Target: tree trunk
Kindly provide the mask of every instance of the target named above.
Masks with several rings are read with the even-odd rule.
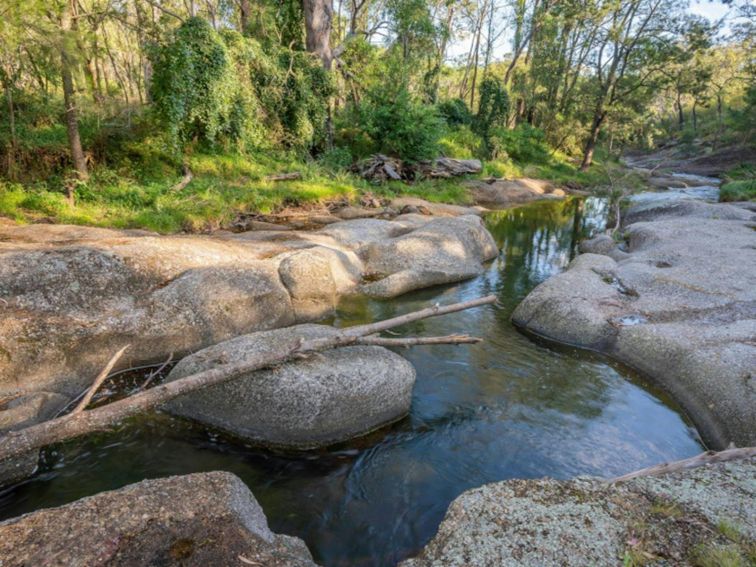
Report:
[[[250,0],[240,0],[239,4],[240,14],[240,24],[241,30],[240,30],[243,35],[247,35],[249,29],[251,13],[252,9],[251,5]]]
[[[678,91],[676,99],[676,104],[678,112],[678,118],[679,130],[683,130],[685,121],[681,98],[681,95]]]
[[[332,50],[330,44],[330,36],[333,10],[331,0],[303,0],[303,6],[305,22],[306,40],[306,47],[309,52],[318,55],[322,62],[325,69],[330,70],[332,66],[333,56]]]
[[[9,79],[5,84],[5,92],[9,116],[10,138],[10,147],[8,148],[7,161],[7,172],[8,178],[12,180],[15,179],[15,159],[17,142],[16,138],[15,121],[15,111],[13,99],[12,85]]]
[[[72,161],[80,179],[88,179],[88,171],[85,156],[82,149],[78,123],[78,114],[76,105],[72,70],[74,66],[74,62],[70,52],[70,44],[76,44],[69,41],[72,29],[74,5],[71,0],[64,8],[61,20],[61,27],[63,34],[61,45],[61,70],[65,109],[65,119]]]
[[[581,171],[586,171],[591,167],[593,156],[604,119],[606,114],[601,105],[595,112],[589,136],[585,146],[583,159],[580,168]]]

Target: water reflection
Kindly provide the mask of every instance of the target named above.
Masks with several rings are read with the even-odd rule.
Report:
[[[228,470],[240,476],[258,497],[275,531],[303,537],[319,562],[325,565],[391,565],[416,552],[433,535],[451,500],[468,488],[507,478],[549,476],[565,479],[579,474],[614,475],[664,460],[687,457],[702,450],[694,432],[661,394],[600,357],[564,348],[546,348],[517,333],[508,321],[514,307],[534,286],[563,268],[575,254],[578,240],[602,227],[608,210],[602,200],[575,200],[548,202],[492,214],[487,221],[502,250],[482,277],[460,285],[417,292],[389,302],[354,300],[344,303],[333,323],[346,325],[393,316],[424,306],[430,301],[445,303],[490,293],[498,294],[499,305],[415,323],[401,330],[403,335],[466,332],[484,337],[486,342],[470,347],[428,346],[401,351],[419,371],[410,417],[392,427],[345,445],[303,454],[283,455],[257,449],[161,414],[128,422],[118,431],[59,447],[46,469],[34,479],[0,496],[0,517],[5,518],[148,478],[199,471]]]

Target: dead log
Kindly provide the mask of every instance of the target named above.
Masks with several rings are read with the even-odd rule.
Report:
[[[642,469],[612,479],[607,482],[611,483],[617,483],[641,477],[657,476],[710,464],[725,462],[737,459],[755,457],[756,455],[756,447],[726,449],[720,452],[708,451],[687,459],[665,463]]]
[[[426,318],[460,311],[495,302],[497,297],[490,296],[445,306],[438,305],[375,323],[350,327],[332,336],[308,340],[294,339],[277,343],[275,351],[236,363],[232,362],[139,392],[131,396],[94,409],[73,413],[6,434],[0,438],[0,461],[19,457],[44,446],[68,440],[97,431],[107,430],[125,418],[155,408],[170,400],[193,391],[223,383],[243,374],[282,364],[306,356],[311,353],[343,346],[365,344],[376,344],[377,338],[371,336],[389,329]],[[430,344],[439,344],[438,336],[425,339]],[[451,342],[470,342],[470,338],[466,337],[461,341],[456,335]],[[417,338],[415,344],[423,344],[423,338]]]
[[[193,174],[189,168],[187,163],[183,163],[182,168],[183,176],[181,180],[176,184],[170,188],[169,192],[177,192],[181,191],[186,188],[193,178]]]
[[[266,181],[279,182],[277,181],[299,180],[303,177],[301,172],[290,172],[288,173],[273,174],[265,177]]]

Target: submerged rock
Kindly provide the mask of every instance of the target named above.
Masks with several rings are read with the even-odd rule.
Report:
[[[199,421],[261,444],[293,448],[309,448],[331,444],[362,435],[403,417],[409,412],[415,372],[411,364],[400,356],[382,347],[354,346],[316,353],[307,359],[285,364],[272,369],[247,374],[218,386],[203,389],[175,399],[166,406],[169,412]],[[263,352],[277,352],[289,345],[293,347],[298,340],[329,336],[337,332],[333,327],[318,325],[301,325],[288,328],[245,335],[208,348],[182,360],[170,373],[168,380],[174,380],[215,366],[229,360],[238,361]]]
[[[212,472],[144,481],[118,490],[102,493],[56,508],[41,510],[0,523],[0,564],[11,566],[125,566],[146,565],[179,566],[264,565],[270,567],[316,567],[308,550],[300,539],[271,532],[264,514],[251,492],[238,477],[226,472]]]
[[[756,236],[753,229],[754,214],[742,208],[693,202],[661,204],[630,209],[624,234],[626,253],[610,247],[605,237],[586,244],[583,248],[609,255],[583,254],[562,273],[548,280],[531,292],[513,313],[513,321],[524,329],[555,340],[602,351],[652,377],[672,394],[691,417],[708,444],[722,449],[732,442],[743,447],[756,444],[756,385],[753,378],[756,367]]]
[[[611,485],[600,479],[583,478],[567,481],[543,480],[513,480],[491,484],[465,492],[452,503],[436,535],[419,556],[401,563],[401,567],[495,567],[507,565],[545,567],[590,565],[598,567],[651,562],[660,565],[683,565],[718,564],[717,557],[731,556],[733,565],[748,565],[756,532],[756,514],[751,504],[756,498],[756,458],[703,467],[658,477],[647,477]]]

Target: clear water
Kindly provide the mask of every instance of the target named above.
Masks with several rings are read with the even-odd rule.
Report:
[[[540,203],[493,214],[487,220],[502,252],[481,277],[459,285],[422,291],[387,302],[364,300],[346,302],[333,322],[343,326],[395,315],[435,302],[449,303],[494,292],[500,304],[416,323],[401,330],[403,334],[439,335],[464,331],[486,338],[483,344],[470,346],[426,346],[401,351],[419,371],[409,417],[368,437],[325,450],[294,454],[275,454],[161,414],[134,419],[113,432],[62,445],[46,452],[42,469],[34,478],[0,494],[0,520],[148,478],[202,471],[228,470],[242,478],[260,501],[274,531],[303,537],[319,563],[330,566],[391,565],[417,552],[434,534],[450,502],[464,490],[500,479],[547,476],[565,478],[582,475],[614,476],[658,462],[692,456],[703,449],[693,428],[668,399],[633,373],[594,354],[538,344],[517,332],[508,320],[515,305],[539,282],[563,269],[575,253],[577,241],[604,225],[607,212],[603,201],[590,199]]]

